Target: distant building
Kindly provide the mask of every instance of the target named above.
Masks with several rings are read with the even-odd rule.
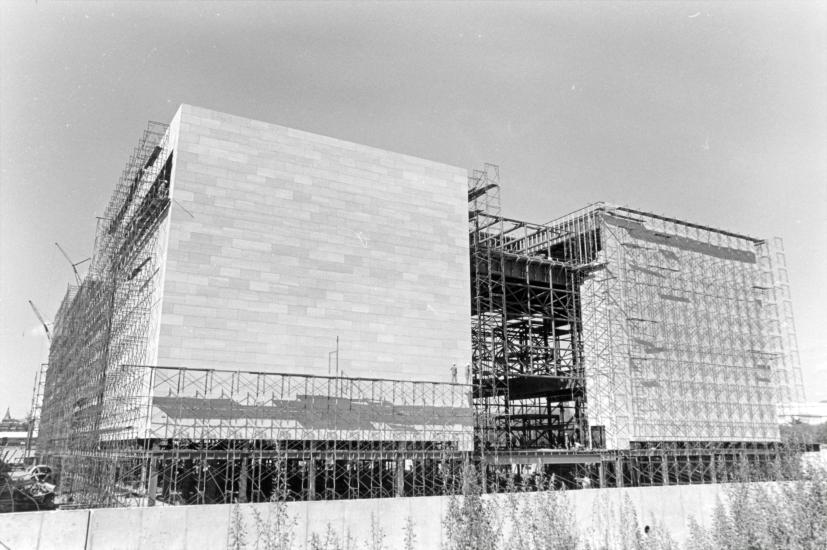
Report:
[[[25,419],[13,419],[10,413],[10,408],[7,408],[6,412],[0,422],[0,431],[28,431],[29,421]]]
[[[0,422],[0,459],[9,464],[15,464],[22,463],[26,455],[29,432],[28,433],[29,424],[27,420],[17,419],[12,418],[10,414],[10,409],[8,409]]]

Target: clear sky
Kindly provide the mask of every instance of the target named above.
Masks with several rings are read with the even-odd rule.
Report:
[[[827,8],[824,3],[642,3],[452,4],[112,3],[0,2],[0,408],[21,417],[28,411],[35,369],[47,356],[47,342],[26,300],[32,299],[50,320],[73,274],[53,243],[58,240],[76,262],[91,255],[96,215],[101,215],[121,171],[148,120],[168,121],[183,102],[471,168],[490,162],[501,165],[504,215],[542,222],[600,199],[759,237],[785,238],[808,399],[827,399]]]

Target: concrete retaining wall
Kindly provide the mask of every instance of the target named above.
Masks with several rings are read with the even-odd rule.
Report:
[[[0,549],[25,550],[31,549],[44,550],[64,550],[85,549],[90,512],[86,510],[69,510],[61,511],[0,514]]]
[[[230,531],[240,525],[248,546],[255,547],[257,524],[268,521],[274,507],[267,504],[246,504],[237,506],[225,505],[108,509],[0,514],[0,550],[23,550],[180,549],[206,550],[227,548]],[[361,544],[370,538],[372,520],[385,532],[385,546],[390,549],[403,548],[404,527],[409,518],[413,519],[417,549],[439,549],[442,541],[442,516],[448,504],[448,497],[419,497],[411,498],[287,503],[287,510],[294,523],[295,549],[306,549],[313,534],[324,535],[329,527],[341,537],[348,535]],[[687,536],[687,521],[691,515],[702,524],[708,524],[718,497],[723,494],[723,485],[697,485],[689,486],[645,487],[618,489],[591,489],[567,492],[565,496],[568,500],[579,528],[598,537],[608,529],[617,528],[617,511],[627,496],[636,511],[640,524],[657,525],[668,530],[681,543]],[[520,499],[533,497],[529,495],[516,495]],[[498,495],[495,499],[502,501],[506,496]]]

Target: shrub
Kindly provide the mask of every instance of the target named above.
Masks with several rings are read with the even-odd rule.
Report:
[[[500,537],[500,531],[497,522],[498,516],[491,501],[482,498],[480,477],[472,465],[466,465],[463,470],[462,477],[462,495],[450,495],[446,516],[443,520],[446,537],[445,550],[496,550]]]
[[[815,466],[807,466],[799,479],[775,484],[738,483],[728,488],[726,502],[719,501],[714,512],[712,524],[708,531],[695,522],[690,522],[690,536],[686,546],[690,550],[722,549],[727,550],[753,549],[757,550],[782,548],[793,550],[827,549],[827,469]]]

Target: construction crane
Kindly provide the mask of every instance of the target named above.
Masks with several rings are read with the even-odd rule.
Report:
[[[40,312],[32,301],[28,299],[28,302],[38,319],[41,323],[45,331],[45,333],[50,343],[52,339],[51,336],[51,332],[47,323]]]
[[[65,251],[59,244],[60,243],[54,242],[55,245],[60,251],[64,257],[70,264],[74,273],[78,286],[80,286],[82,282],[81,278],[76,268],[76,266],[80,265],[92,259],[88,258],[76,263],[71,260],[71,259]]]

